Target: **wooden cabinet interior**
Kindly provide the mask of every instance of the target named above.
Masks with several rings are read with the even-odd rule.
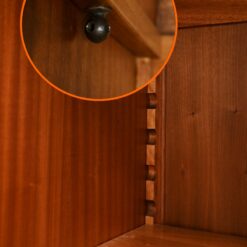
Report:
[[[179,30],[179,36],[173,56],[166,69],[164,81],[166,96],[159,100],[164,101],[166,114],[163,124],[165,130],[163,134],[165,145],[164,177],[163,198],[163,218],[160,222],[166,224],[187,227],[243,236],[247,236],[247,178],[246,174],[247,134],[247,74],[246,70],[247,60],[247,38],[246,34],[247,26],[246,23],[219,25],[206,27],[188,28]]]
[[[175,25],[172,25],[173,33],[171,34],[160,33],[156,25],[156,18],[158,10],[158,2],[155,0],[150,1],[132,0],[128,1],[112,0],[93,1],[83,0],[66,0],[62,1],[56,0],[33,0],[26,2],[23,17],[23,34],[26,47],[31,58],[35,65],[46,78],[53,84],[64,91],[79,97],[98,99],[111,98],[124,95],[133,91],[146,83],[158,72],[168,55],[174,41]],[[83,26],[88,14],[88,8],[96,3],[111,7],[112,11],[109,16],[109,21],[112,27],[112,35],[104,42],[96,45],[88,41],[83,31]],[[138,75],[137,64],[138,57],[147,58],[151,61],[155,60],[152,72],[147,80],[141,82],[137,82]],[[173,7],[170,3],[168,12],[172,12],[171,18],[175,20],[175,16]],[[151,9],[147,11],[147,7]]]
[[[32,68],[27,59],[22,48],[19,35],[19,15],[21,8],[22,0],[9,1],[3,0],[0,4],[0,30],[5,38],[0,40],[0,51],[1,55],[0,76],[1,85],[0,102],[0,247],[43,247],[94,246],[144,224],[145,172],[145,164],[146,89],[136,95],[118,101],[101,103],[85,102],[63,95],[44,83]]]
[[[242,10],[231,19],[228,10],[230,1],[208,1],[209,5],[204,10],[205,2],[176,0],[179,11],[180,24],[179,37],[175,52],[167,68],[158,79],[156,96],[150,95],[151,108],[157,107],[156,122],[147,123],[157,129],[146,138],[147,118],[147,89],[120,101],[100,103],[91,103],[77,100],[59,93],[44,83],[31,67],[22,49],[18,29],[22,0],[1,0],[0,5],[0,29],[5,38],[0,40],[0,77],[2,84],[0,98],[0,247],[62,247],[97,246],[109,240],[102,247],[138,246],[166,247],[242,247],[247,246],[247,190],[246,167],[247,112],[246,35],[247,24],[230,22],[246,22]],[[51,44],[35,51],[44,69],[50,64],[60,79],[72,76],[75,69],[81,69],[85,74],[88,68],[80,65],[80,50],[72,50],[73,58],[61,60],[60,64],[68,63],[71,67],[63,70],[57,70],[52,57],[43,52],[47,49],[52,51],[57,40],[50,37],[57,32],[65,40],[74,38],[76,23],[81,21],[81,14],[71,1],[55,1],[49,7],[44,0],[41,6],[34,5],[49,25],[48,31],[34,19],[37,29],[43,32],[44,36],[31,37],[42,44],[42,39]],[[114,39],[110,37],[111,49],[98,49],[88,64],[92,66],[100,61],[98,54],[105,55],[112,65],[116,63],[111,57],[116,55],[117,64],[125,73],[99,68],[101,74],[92,74],[91,80],[106,75],[113,81],[125,78],[136,79],[136,72],[130,65],[136,64],[136,56],[124,48]],[[145,208],[145,172],[150,181],[155,180],[155,201],[150,207],[150,215],[156,214],[155,222],[163,225],[144,226]],[[155,144],[156,159],[148,160],[153,166],[146,172],[146,143]],[[150,19],[155,21],[157,15],[152,1],[139,0]],[[218,25],[219,21],[212,14],[220,10],[227,25]],[[68,33],[57,27],[59,22],[70,28]],[[68,50],[58,46],[56,52],[68,54]],[[244,8],[244,1],[234,1],[235,7],[239,3]],[[56,17],[54,23],[49,20],[52,15]],[[92,45],[88,43],[84,46],[85,51]],[[197,9],[202,13],[199,20]],[[124,61],[117,60],[124,55]],[[212,26],[194,27],[207,24]],[[226,234],[220,236],[214,232]],[[43,15],[48,10],[49,16]],[[75,61],[78,67],[72,66]],[[169,225],[183,228],[172,228]],[[68,15],[73,17],[64,19]]]

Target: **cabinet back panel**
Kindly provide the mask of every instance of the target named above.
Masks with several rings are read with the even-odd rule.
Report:
[[[7,1],[3,0],[0,4],[0,29],[3,37],[0,41],[0,79],[1,83],[0,102],[0,247],[58,247],[83,246],[92,247],[138,226],[144,224],[145,176],[145,163],[146,95],[145,90],[132,97],[117,101],[105,103],[90,103],[73,99],[55,91],[38,76],[29,63],[22,49],[19,34],[19,16],[21,8],[22,0]]]
[[[246,34],[247,24],[234,24],[221,26],[185,29],[179,31],[178,40],[174,54],[167,68],[166,75],[166,126],[165,140],[166,144],[166,185],[164,189],[166,204],[166,214],[164,222],[171,225],[191,227],[213,231],[247,236],[247,105],[247,38]]]

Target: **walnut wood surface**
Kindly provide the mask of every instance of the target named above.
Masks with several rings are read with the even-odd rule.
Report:
[[[247,0],[199,0],[201,1],[195,0],[175,0],[176,5],[178,13],[179,25],[181,27],[198,26],[205,25],[218,24],[238,22],[247,22]]]
[[[141,247],[145,246],[154,247],[210,247],[243,247],[247,246],[247,239],[228,236],[226,235],[220,235],[197,231],[188,230],[180,228],[174,228],[165,226],[157,225],[152,226],[144,226],[121,236],[100,246],[101,247]]]
[[[166,86],[165,93],[165,131],[163,136],[165,144],[165,183],[163,189],[166,212],[163,223],[232,234],[247,236],[247,105],[247,38],[246,34],[247,24],[237,24],[208,27],[185,29],[180,30],[175,51],[167,67],[165,79]]]
[[[0,1],[0,28],[2,35],[0,42],[0,79],[1,83],[0,100],[0,247],[77,247],[81,246],[92,247],[143,224],[144,220],[145,182],[146,96],[145,91],[123,100],[106,103],[88,103],[70,98],[54,90],[49,86],[38,76],[29,63],[24,53],[20,42],[19,31],[19,17],[22,1],[18,0],[11,1],[4,0]]]

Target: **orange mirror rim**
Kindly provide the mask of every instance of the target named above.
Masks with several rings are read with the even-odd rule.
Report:
[[[27,50],[27,48],[24,40],[23,29],[23,19],[24,11],[27,0],[23,0],[20,17],[20,30],[21,42],[24,49],[26,55],[29,61],[34,69],[43,80],[56,90],[66,95],[74,98],[77,99],[85,101],[98,102],[104,102],[118,100],[132,95],[140,91],[156,80],[156,79],[164,69],[170,59],[175,48],[176,40],[177,42],[178,28],[178,17],[176,7],[174,0],[171,0],[172,2],[175,15],[175,34],[174,36],[172,45],[168,55],[165,61],[160,68],[154,75],[153,77],[141,86],[130,92],[122,95],[110,98],[105,98],[99,99],[95,98],[89,98],[75,95],[68,92],[58,87],[46,78],[40,71],[36,66],[32,60]]]

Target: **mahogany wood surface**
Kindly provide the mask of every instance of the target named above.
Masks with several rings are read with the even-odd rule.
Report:
[[[143,226],[106,243],[99,247],[142,247],[146,246],[151,247],[243,247],[247,246],[247,239],[243,238],[233,237],[225,235],[221,235],[204,232],[188,230],[180,228],[176,228],[159,225],[152,226]]]
[[[157,21],[158,6],[159,2],[159,1],[160,0],[136,0],[140,5],[143,9],[147,15],[152,20],[155,25]]]
[[[136,56],[148,56],[159,57],[161,48],[161,44],[160,35],[158,30],[153,20],[154,17],[155,7],[157,7],[157,0],[150,0],[146,3],[142,0],[94,0],[93,1],[87,0],[70,0],[78,6],[81,10],[83,12],[87,11],[88,6],[102,4],[111,8],[112,8],[112,12],[109,15],[109,21],[112,26],[112,36],[125,47],[132,51]],[[147,8],[151,8],[150,10]]]
[[[165,219],[166,191],[165,193],[166,185],[166,178],[165,180],[166,174],[165,164],[166,150],[166,129],[165,127],[166,119],[166,71],[165,69],[157,79],[156,100],[157,102],[156,111],[157,116],[156,119],[156,166],[157,174],[155,182],[156,182],[155,191],[156,189],[156,200],[157,204],[156,205],[157,211],[155,217],[155,223],[161,224],[165,224]]]
[[[145,11],[146,15],[152,20],[154,24],[156,24],[157,18],[157,10],[159,2],[159,0],[135,0],[136,2],[140,4],[141,8]],[[84,11],[91,6],[99,4],[101,0],[69,0],[75,3],[80,9]],[[164,1],[169,1],[167,0],[161,0]]]
[[[87,11],[83,12],[78,8],[69,0],[32,0],[26,2],[23,19],[23,33],[26,46],[31,58],[36,66],[45,77],[51,82],[63,90],[81,97],[94,98],[109,98],[119,96],[130,92],[136,88],[136,57],[111,36],[105,42],[98,44],[94,44],[87,39],[83,29],[87,16]]]
[[[199,0],[201,1],[195,0],[175,0],[176,5],[178,13],[179,25],[181,27],[185,27],[207,25],[218,24],[240,22],[247,22],[247,0]]]
[[[157,27],[158,25],[159,31],[163,34],[171,34],[173,35],[176,29],[176,19],[174,5],[174,1],[172,0],[159,0],[158,7],[158,13],[156,18],[157,22]]]
[[[165,181],[163,188],[165,215],[162,222],[171,225],[204,229],[217,232],[247,236],[247,104],[247,38],[246,34],[247,23],[229,25],[185,29],[179,30],[178,41],[173,56],[167,67],[164,79],[166,85],[164,97],[166,114],[164,124],[165,132],[163,136],[165,145],[165,170],[163,174]]]
[[[19,33],[19,17],[22,0],[1,0],[0,5],[0,28],[2,35],[0,42],[0,83],[1,87],[0,96],[0,247],[7,247],[92,247],[144,224],[145,197],[146,90],[144,90],[136,95],[122,100],[105,103],[83,102],[64,95],[51,88],[39,77],[28,62],[21,45]]]
[[[113,10],[110,18],[112,25],[112,34],[122,45],[126,47],[133,52],[136,56],[145,57],[150,57],[159,58],[161,55],[161,37],[160,33],[158,29],[151,19],[149,18],[144,9],[141,2],[136,0],[99,0],[103,3],[112,7]],[[152,1],[149,7],[153,3],[157,1]]]

